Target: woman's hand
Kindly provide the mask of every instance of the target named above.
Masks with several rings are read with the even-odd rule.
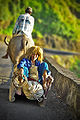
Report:
[[[46,81],[47,75],[47,71],[45,70],[43,74],[43,89],[46,90],[47,88],[46,82],[48,81]]]
[[[23,77],[24,69],[22,68],[20,68],[19,73],[18,79],[21,84],[23,82],[23,78],[21,77]]]
[[[23,77],[24,69],[23,68],[20,68],[20,73]]]

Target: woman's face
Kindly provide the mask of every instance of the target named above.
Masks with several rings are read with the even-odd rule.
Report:
[[[38,55],[36,54],[32,54],[31,59],[33,61],[35,61],[38,57]]]

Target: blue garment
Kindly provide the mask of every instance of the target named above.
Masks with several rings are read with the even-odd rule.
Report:
[[[45,70],[46,70],[48,75],[49,74],[51,73],[48,68],[48,64],[45,62],[40,63],[40,61],[36,60],[35,62],[35,66],[39,67],[38,68],[38,73],[39,81],[42,85],[43,80],[42,77]],[[18,69],[23,68],[24,70],[24,75],[26,75],[26,77],[29,77],[29,70],[32,65],[31,60],[24,58],[23,58],[17,66],[17,68],[20,68]]]

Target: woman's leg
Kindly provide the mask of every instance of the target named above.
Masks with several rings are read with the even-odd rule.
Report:
[[[15,97],[16,89],[12,81],[11,80],[11,84],[9,90],[9,100],[10,102],[14,102],[15,101]]]

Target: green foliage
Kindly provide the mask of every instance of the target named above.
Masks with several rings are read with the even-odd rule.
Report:
[[[44,36],[45,34],[49,34],[50,35],[55,34],[64,38],[72,40],[80,40],[80,21],[73,13],[73,12],[75,9],[78,13],[80,10],[80,4],[76,2],[76,0],[73,1],[73,5],[71,0],[59,0],[61,1],[53,0],[32,0],[13,0],[5,0],[7,1],[0,0],[0,20],[3,21],[9,20],[10,22],[10,24],[12,20],[13,22],[11,26],[11,24],[6,27],[9,27],[6,29],[0,30],[0,34],[2,30],[3,32],[4,33],[9,34],[9,30],[8,32],[6,31],[10,29],[10,35],[13,28],[12,27],[16,21],[17,18],[20,14],[25,13],[25,10],[27,6],[31,6],[33,9],[33,15],[35,19],[35,27],[34,25],[35,32],[36,34],[40,36],[40,34]]]
[[[10,16],[10,12],[8,8],[8,4],[9,0],[5,1],[7,0],[0,0],[0,20],[7,20]]]
[[[75,75],[79,78],[80,78],[80,59],[79,58],[75,56],[76,57],[72,56],[64,56],[66,57],[62,56],[55,55],[51,57],[59,64],[65,68],[69,69],[70,71],[74,72]]]
[[[9,25],[5,30],[2,29],[1,33],[0,31],[1,34],[10,35],[11,36],[12,35],[13,25],[13,23],[10,27]]]
[[[80,78],[80,58],[79,60],[76,56],[75,62],[71,65],[70,70],[73,72]]]
[[[73,1],[73,5],[71,0],[59,0],[61,1],[53,0],[55,1],[51,0],[37,0],[27,0],[29,1],[23,0],[8,0],[6,1],[0,0],[0,20],[3,21],[9,20],[10,22],[11,23],[12,21],[12,25],[10,24],[9,26],[8,24],[7,29],[5,29],[1,27],[2,31],[1,29],[0,32],[3,31],[3,33],[9,34],[9,30],[8,32],[6,31],[10,29],[10,35],[13,28],[12,27],[16,21],[17,17],[21,14],[24,13],[27,6],[31,6],[33,9],[33,15],[35,19],[35,27],[34,25],[35,32],[36,34],[40,36],[40,34],[44,36],[45,34],[49,34],[50,35],[55,34],[62,37],[67,39],[70,40],[80,40],[80,20],[73,14],[73,10],[76,10],[78,13],[80,10],[80,4],[77,3],[76,0]]]
[[[63,26],[63,34],[61,31],[61,36],[65,36],[67,39],[76,40],[80,40],[80,34],[79,36],[80,30],[80,23],[77,22],[80,21],[76,16],[77,13],[73,12],[72,13],[71,7],[74,11],[75,10],[79,12],[80,12],[80,4],[77,4],[76,0],[72,1],[73,0],[64,0],[66,1],[62,0],[58,0],[60,1],[54,0],[48,0],[50,1],[47,0],[47,2],[50,6],[56,13],[58,16],[60,20],[64,25]],[[67,29],[65,29],[66,26]]]

